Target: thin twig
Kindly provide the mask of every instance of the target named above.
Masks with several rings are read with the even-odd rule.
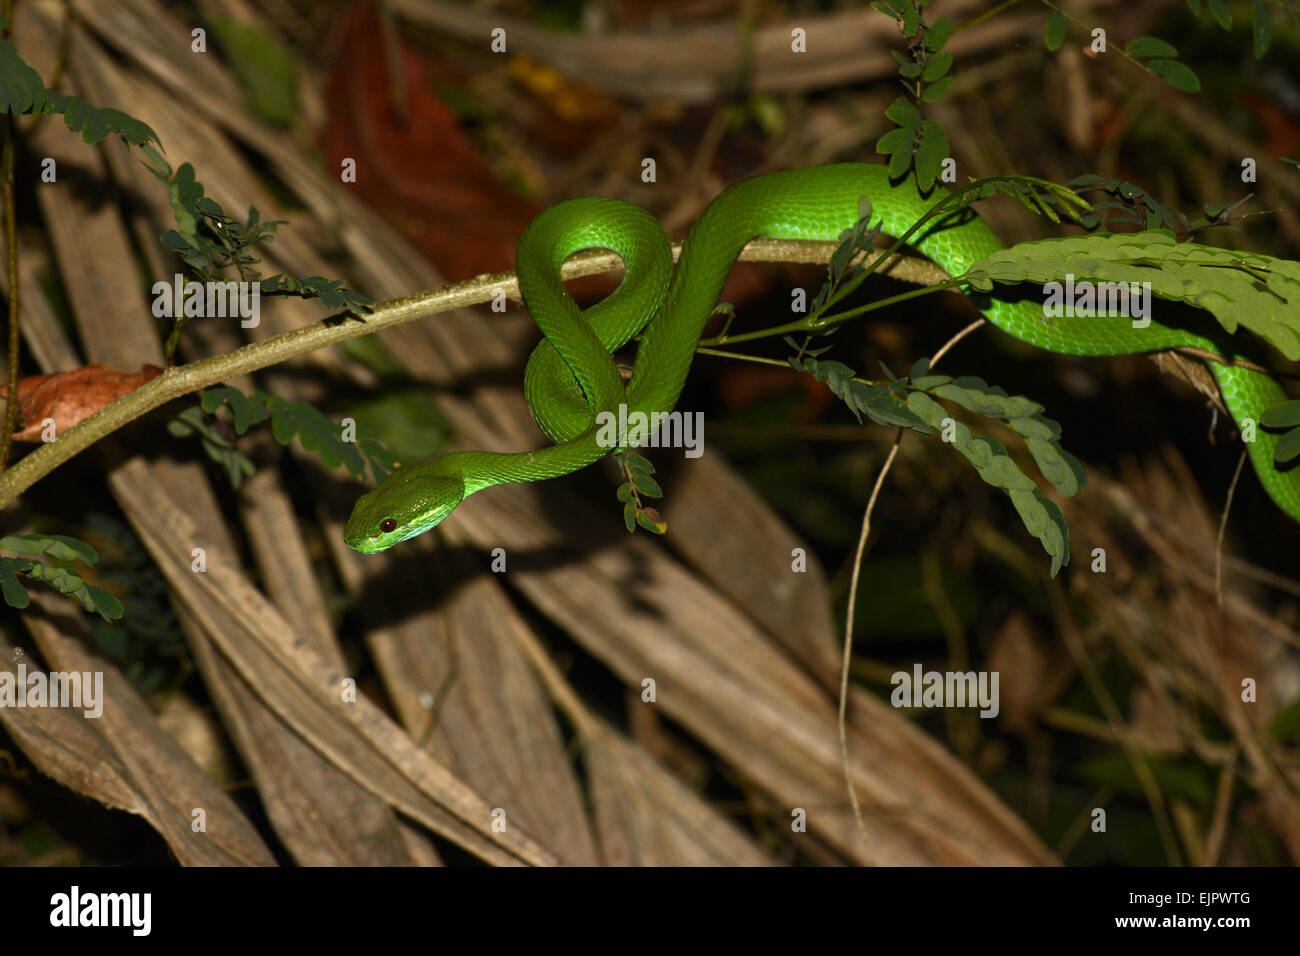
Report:
[[[1246,460],[1247,454],[1244,447],[1237,464],[1235,472],[1229,487],[1220,520],[1216,542],[1215,557],[1214,588],[1216,603],[1221,612],[1223,607],[1221,582],[1222,578],[1223,546],[1227,522],[1236,488]]]
[[[1216,791],[1215,808],[1210,828],[1206,836],[1203,858],[1203,865],[1213,867],[1217,865],[1226,832],[1233,786],[1236,778],[1236,765],[1239,754],[1239,746],[1235,745],[1231,749],[1229,758],[1222,766]]]
[[[944,344],[935,354],[932,358],[930,365],[931,369],[935,366],[942,357],[953,347],[970,334],[987,322],[985,318],[982,317],[974,321],[957,333]]]
[[[867,847],[867,834],[856,789],[853,783],[849,761],[846,726],[848,682],[859,575],[870,530],[871,518],[880,490],[898,452],[904,430],[899,429],[888,457],[878,476],[865,510],[850,583],[841,671],[838,717],[838,733],[843,770],[852,808],[862,842]]]
[[[18,258],[14,185],[14,167],[17,142],[17,128],[13,114],[5,116],[3,153],[0,159],[0,178],[2,182],[4,227],[6,246],[8,274],[8,386],[3,434],[0,438],[0,474],[5,470],[18,420],[18,393],[20,340]],[[5,39],[9,40],[12,28],[13,8],[12,0],[4,0],[3,11],[6,23],[3,32]]]
[[[867,834],[859,800],[852,778],[849,760],[846,724],[848,686],[859,577],[871,525],[871,519],[883,483],[898,453],[904,430],[899,428],[889,454],[877,478],[865,510],[850,581],[841,667],[838,716],[837,725],[843,772],[854,816],[862,843],[867,846]],[[936,352],[930,363],[931,369],[955,345],[986,322],[981,317],[954,335]]]
[[[438,289],[379,304],[364,319],[339,315],[227,353],[171,369],[62,433],[56,442],[43,443],[0,476],[0,509],[54,469],[109,434],[170,401],[202,388],[264,368],[312,351],[407,322],[494,300],[499,290],[511,298],[519,299],[518,283],[513,271],[479,276]],[[768,239],[751,242],[739,257],[744,261],[797,262],[826,262],[837,244]],[[563,280],[611,271],[623,265],[616,254],[604,252],[575,254],[560,267]],[[908,281],[927,281],[924,274],[939,267],[924,262],[914,275],[892,270],[890,274]]]

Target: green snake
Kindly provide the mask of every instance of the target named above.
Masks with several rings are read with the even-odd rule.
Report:
[[[516,267],[521,294],[545,337],[531,355],[523,381],[533,418],[554,444],[528,453],[461,451],[402,467],[358,500],[344,530],[346,543],[362,553],[377,553],[440,524],[467,496],[493,485],[549,479],[574,472],[617,450],[600,441],[595,417],[602,411],[671,412],[679,398],[703,328],[717,306],[727,275],[745,245],[757,237],[835,241],[859,219],[860,198],[867,198],[884,234],[899,237],[946,195],[942,187],[923,197],[911,176],[894,185],[882,164],[838,164],[762,175],[736,182],[717,196],[690,229],[674,273],[670,243],[661,226],[644,210],[618,201],[596,198],[571,199],[546,209],[527,226],[518,243]],[[1234,340],[1151,321],[1144,329],[1119,315],[1045,320],[1037,303],[975,295],[976,304],[991,323],[1018,339],[1052,352],[1085,356],[1121,355],[1185,347],[1237,358]],[[934,222],[909,243],[953,276],[1005,246],[981,219],[968,214]],[[573,253],[591,248],[610,249],[623,259],[626,274],[617,289],[595,306],[581,312],[560,280],[560,266]],[[1272,377],[1249,368],[1209,361],[1225,403],[1238,426],[1286,396]],[[1260,431],[1246,449],[1264,487],[1283,510],[1300,521],[1300,469],[1280,473],[1272,463],[1277,437]],[[633,371],[626,387],[611,353],[643,331]]]

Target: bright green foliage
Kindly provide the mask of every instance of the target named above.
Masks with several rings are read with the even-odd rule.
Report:
[[[230,405],[235,433],[242,435],[253,425],[270,420],[272,433],[278,443],[287,447],[296,437],[304,449],[317,454],[329,470],[345,465],[354,477],[363,478],[368,467],[376,482],[384,479],[405,460],[394,453],[368,429],[359,423],[355,425],[355,441],[344,441],[340,435],[340,427],[307,402],[292,402],[258,391],[249,396],[231,386],[219,386],[204,390],[200,408],[209,415],[215,413],[224,405]],[[243,476],[252,472],[251,462],[236,452],[229,440],[211,441],[210,436],[216,432],[209,425],[206,430],[198,428],[197,408],[178,418],[183,427],[199,432],[208,455],[228,470],[233,484],[237,488]],[[190,434],[178,428],[173,434]]]
[[[928,357],[916,361],[908,378],[894,378],[886,367],[887,383],[870,383],[855,379],[853,370],[839,362],[806,357],[806,353],[787,359],[794,369],[808,373],[824,383],[847,405],[861,423],[864,415],[877,425],[904,427],[923,435],[943,434],[945,421],[953,417],[935,398],[946,399],[972,412],[999,419],[1022,438],[1042,475],[1067,497],[1076,493],[1087,481],[1081,463],[1059,445],[1060,425],[1042,415],[1042,405],[1022,396],[1013,396],[975,376],[952,377],[930,374]],[[952,445],[970,461],[983,481],[1008,493],[1027,530],[1040,541],[1051,558],[1053,577],[1068,560],[1068,529],[1059,508],[1042,494],[1033,480],[1026,476],[996,439],[974,436],[966,425],[951,420]]]
[[[909,41],[909,54],[891,50],[899,65],[900,81],[917,103],[934,102],[945,96],[952,84],[952,77],[948,75],[954,56],[943,49],[952,31],[948,18],[940,18],[932,27],[924,24],[914,0],[889,0],[872,4],[876,10],[897,20],[904,35]],[[886,116],[897,125],[881,137],[876,144],[877,151],[889,157],[889,171],[892,179],[900,179],[914,166],[921,190],[926,193],[932,189],[939,176],[943,162],[950,154],[949,140],[941,125],[935,120],[923,118],[917,106],[907,98],[901,97],[886,110]]]
[[[32,558],[0,557],[0,593],[9,606],[22,609],[29,605],[30,597],[22,581],[22,577],[41,582],[62,594],[77,598],[87,612],[97,613],[107,622],[122,618],[123,608],[119,600],[108,590],[88,583],[76,572],[63,566],[44,563],[33,558],[45,557],[64,562],[79,561],[91,567],[99,560],[94,548],[77,539],[62,535],[23,534],[0,537],[0,547]]]
[[[343,287],[343,280],[332,280],[317,276],[295,279],[278,274],[261,280],[261,291],[270,294],[288,294],[306,298],[318,298],[325,307],[331,309],[342,309],[357,315],[370,311],[374,301],[360,293]]]
[[[1069,560],[1068,527],[1060,510],[1018,466],[1001,443],[995,439],[975,436],[965,424],[955,421],[945,408],[923,391],[912,391],[907,398],[909,408],[941,434],[946,430],[951,437],[950,443],[972,464],[981,478],[989,485],[1003,490],[1010,498],[1027,530],[1040,541],[1052,560],[1050,575],[1055,576]]]
[[[1044,40],[1046,48],[1049,52],[1054,52],[1062,46],[1067,33],[1067,23],[1064,13],[1059,9],[1053,9],[1048,18],[1046,26]]]
[[[1271,429],[1289,429],[1278,440],[1274,453],[1274,461],[1279,464],[1285,464],[1300,455],[1300,400],[1289,400],[1267,408],[1261,413],[1259,421],[1261,426]]]
[[[665,534],[667,526],[657,509],[642,504],[641,498],[663,498],[661,486],[651,476],[655,470],[651,462],[636,452],[630,450],[617,453],[619,464],[627,480],[620,485],[616,493],[617,499],[624,504],[624,521],[628,532],[633,534],[638,526],[655,534]]]
[[[1155,230],[1136,233],[1057,238],[1024,243],[991,255],[973,265],[967,273],[973,288],[990,292],[994,283],[1047,282],[1059,280],[1067,274],[1097,282],[1150,283],[1153,296],[1182,302],[1211,312],[1229,334],[1243,326],[1277,347],[1289,360],[1300,360],[1300,263],[1256,253],[1233,251],[1190,243],[1178,243],[1171,231]]]

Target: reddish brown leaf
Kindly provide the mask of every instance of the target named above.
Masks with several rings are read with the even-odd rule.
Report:
[[[60,373],[30,376],[19,380],[19,412],[22,429],[14,434],[15,441],[41,442],[45,421],[53,419],[57,432],[64,431],[160,374],[163,370],[157,366],[145,364],[137,373],[123,372],[99,363]],[[0,397],[8,399],[8,386],[0,384]]]
[[[392,50],[371,2],[357,4],[342,31],[342,50],[368,52],[364,56],[341,56],[327,82],[330,124],[319,135],[331,169],[339,170],[345,157],[356,160],[356,182],[347,185],[402,231],[451,281],[512,268],[517,237],[540,207],[502,186],[460,127],[455,113],[437,95],[438,84],[449,79],[449,71],[399,36],[392,35]],[[402,115],[395,109],[387,61],[397,62],[402,94]]]

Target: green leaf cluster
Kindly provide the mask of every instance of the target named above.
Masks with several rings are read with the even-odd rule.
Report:
[[[146,124],[119,110],[96,108],[82,97],[63,94],[46,88],[39,74],[22,59],[14,45],[8,40],[0,39],[0,114],[59,115],[71,130],[81,133],[84,143],[95,144],[101,142],[112,132],[119,134],[127,143],[153,151],[149,143],[159,143],[156,133]],[[5,18],[0,17],[0,27]]]
[[[915,363],[909,376],[911,386],[936,397],[951,401],[971,412],[1000,420],[1025,441],[1026,447],[1042,475],[1064,496],[1073,496],[1086,485],[1086,474],[1081,463],[1060,445],[1061,427],[1057,422],[1045,416],[1043,406],[1023,396],[1008,395],[1001,387],[990,385],[978,376],[963,376],[956,378],[929,374],[929,360],[924,358]]]
[[[97,613],[107,622],[122,618],[123,608],[117,597],[103,588],[88,583],[75,570],[33,559],[44,557],[66,562],[79,561],[91,567],[98,561],[98,554],[91,546],[75,538],[63,535],[20,534],[0,537],[0,548],[26,555],[31,558],[0,557],[0,593],[9,606],[21,609],[30,605],[30,596],[21,578],[41,582],[62,594],[77,598],[87,612]]]
[[[1261,426],[1274,430],[1287,429],[1279,438],[1274,449],[1274,461],[1278,466],[1290,462],[1300,455],[1300,400],[1289,400],[1270,406],[1261,412],[1259,422]]]
[[[616,453],[620,466],[626,479],[617,489],[616,497],[624,506],[623,516],[628,533],[634,533],[638,526],[654,534],[664,534],[668,526],[656,508],[644,505],[642,498],[663,498],[662,489],[652,476],[655,469],[650,461],[634,451],[628,450]]]
[[[211,415],[216,413],[224,406],[229,406],[235,433],[241,435],[254,425],[270,420],[272,434],[279,444],[287,446],[296,438],[304,449],[319,456],[326,467],[332,470],[344,465],[356,478],[364,478],[368,467],[376,483],[382,481],[405,460],[393,452],[371,431],[359,423],[355,425],[356,442],[344,441],[340,435],[340,427],[309,403],[302,401],[290,401],[258,391],[250,396],[231,386],[218,386],[204,391],[199,409]],[[203,437],[205,451],[228,471],[236,488],[243,475],[251,474],[251,464],[243,466],[247,459],[232,452],[228,438],[226,444],[210,439],[214,429],[201,430],[197,427],[195,414],[182,414],[177,420]]]
[[[1205,204],[1205,216],[1193,221],[1181,212],[1167,207],[1141,187],[1122,180],[1087,174],[1068,181],[1065,185],[1079,193],[1094,191],[1107,193],[1117,201],[1092,203],[1092,212],[1080,217],[1079,224],[1092,231],[1102,225],[1100,209],[1117,209],[1119,213],[1111,217],[1114,222],[1129,224],[1148,230],[1166,228],[1182,236],[1227,223],[1232,205]]]
[[[856,378],[853,370],[841,362],[816,358],[826,348],[813,353],[800,352],[787,360],[792,367],[825,383],[851,410],[860,423],[864,417],[881,426],[907,428],[925,436],[938,432],[969,460],[984,481],[1008,494],[1028,532],[1040,541],[1052,560],[1051,573],[1054,577],[1068,560],[1068,529],[1060,509],[1038,489],[1037,484],[1021,470],[997,439],[975,436],[967,425],[957,422],[937,399],[947,400],[977,414],[998,419],[1022,439],[1040,472],[1062,495],[1073,496],[1087,483],[1082,463],[1060,445],[1060,424],[1044,416],[1042,405],[1022,396],[1011,395],[976,376],[953,377],[931,374],[929,358],[918,359],[906,378],[897,378],[884,366],[885,382],[869,382]],[[786,341],[793,349],[797,344],[787,336]]]
[[[1256,59],[1262,59],[1270,47],[1273,34],[1273,26],[1271,12],[1262,0],[1251,0],[1253,54]],[[1186,0],[1193,14],[1199,17],[1207,5],[1213,18],[1223,30],[1230,30],[1234,22],[1231,10],[1225,0]],[[1294,5],[1294,0],[1281,0],[1281,5],[1295,28],[1300,30],[1300,18]]]
[[[967,459],[986,483],[1005,492],[1010,498],[1027,531],[1040,541],[1051,560],[1051,575],[1055,576],[1069,560],[1068,527],[1058,506],[1044,495],[1033,480],[1022,471],[998,440],[973,434],[968,426],[953,419],[945,407],[921,389],[907,395],[908,407],[930,426],[943,433],[946,422],[951,444]],[[1054,457],[1048,459],[1053,473],[1067,488],[1073,483],[1076,488],[1082,483],[1082,470],[1074,459],[1058,447],[1054,447]],[[962,379],[963,384],[953,391],[968,395],[978,392],[969,379]],[[1053,447],[1055,442],[1038,438],[1042,444]]]
[[[197,435],[206,455],[225,470],[232,488],[238,489],[245,478],[252,475],[255,470],[253,462],[239,450],[231,439],[225,435],[215,422],[207,417],[200,406],[192,406],[183,410],[167,424],[168,432],[178,438],[186,438]]]
[[[1191,93],[1201,92],[1200,80],[1192,69],[1177,59],[1178,51],[1173,45],[1159,38],[1151,36],[1139,36],[1128,42],[1125,47],[1125,51],[1129,56],[1138,61],[1143,68],[1182,92]]]
[[[886,116],[896,125],[878,140],[876,150],[889,157],[890,178],[899,179],[915,166],[917,182],[924,193],[932,189],[950,150],[948,137],[938,121],[923,118],[915,103],[934,102],[946,95],[953,82],[949,72],[954,56],[943,49],[951,34],[951,25],[947,17],[941,17],[931,26],[924,23],[915,0],[883,0],[872,4],[876,10],[897,20],[904,35],[909,41],[909,52],[891,51],[899,66],[900,81],[912,98],[900,97],[886,111]]]
[[[866,275],[865,267],[859,253],[868,253],[874,250],[874,240],[880,230],[880,225],[870,226],[872,207],[869,199],[862,197],[859,201],[859,218],[852,227],[840,235],[840,244],[830,258],[827,267],[827,280],[819,289],[811,305],[810,316],[819,316],[828,306],[842,297],[835,294],[846,286],[855,287]],[[817,334],[832,334],[836,329],[828,329]]]
[[[846,404],[860,424],[866,417],[875,424],[887,427],[905,427],[927,436],[931,431],[924,420],[909,410],[904,403],[907,385],[906,380],[895,380],[885,383],[868,383],[856,378],[854,370],[843,363],[832,360],[820,360],[814,356],[824,350],[800,356],[791,356],[787,360],[793,369],[813,376],[817,381],[825,383],[834,395]],[[795,344],[787,339],[788,344]]]
[[[354,290],[344,288],[343,280],[332,280],[317,276],[298,279],[277,274],[261,280],[261,291],[270,294],[286,294],[306,298],[318,298],[324,306],[330,309],[341,309],[356,314],[362,314],[372,310],[373,300]]]
[[[214,199],[208,197],[189,162],[174,168],[163,156],[157,134],[146,124],[119,110],[95,107],[83,98],[47,89],[38,73],[22,59],[13,43],[0,38],[0,114],[58,115],[89,144],[100,143],[113,131],[145,155],[147,168],[165,185],[178,228],[161,233],[160,244],[176,253],[204,281],[210,281],[221,271],[233,266],[245,282],[260,279],[260,272],[252,267],[261,261],[249,251],[254,245],[273,241],[279,221],[264,221],[252,205],[244,222],[228,215]],[[343,308],[358,314],[371,309],[371,299],[342,287],[344,283],[315,276],[297,280],[278,275],[262,282],[261,292],[319,298],[329,308]],[[285,80],[265,37],[257,38],[235,30],[223,38],[233,49],[257,50],[258,70],[271,73],[254,79],[283,87]],[[178,314],[166,344],[166,355],[170,361],[188,317]],[[283,112],[285,103],[261,105],[268,114]]]
[[[1150,282],[1152,294],[1167,300],[1180,301],[1210,312],[1230,335],[1243,326],[1272,344],[1291,361],[1300,357],[1300,263],[1256,253],[1177,242],[1173,234],[1163,229],[1127,234],[1106,234],[1048,239],[1018,244],[972,264],[966,276],[975,289],[990,292],[994,283],[1051,282],[1069,273],[1078,279],[1099,282]]]

